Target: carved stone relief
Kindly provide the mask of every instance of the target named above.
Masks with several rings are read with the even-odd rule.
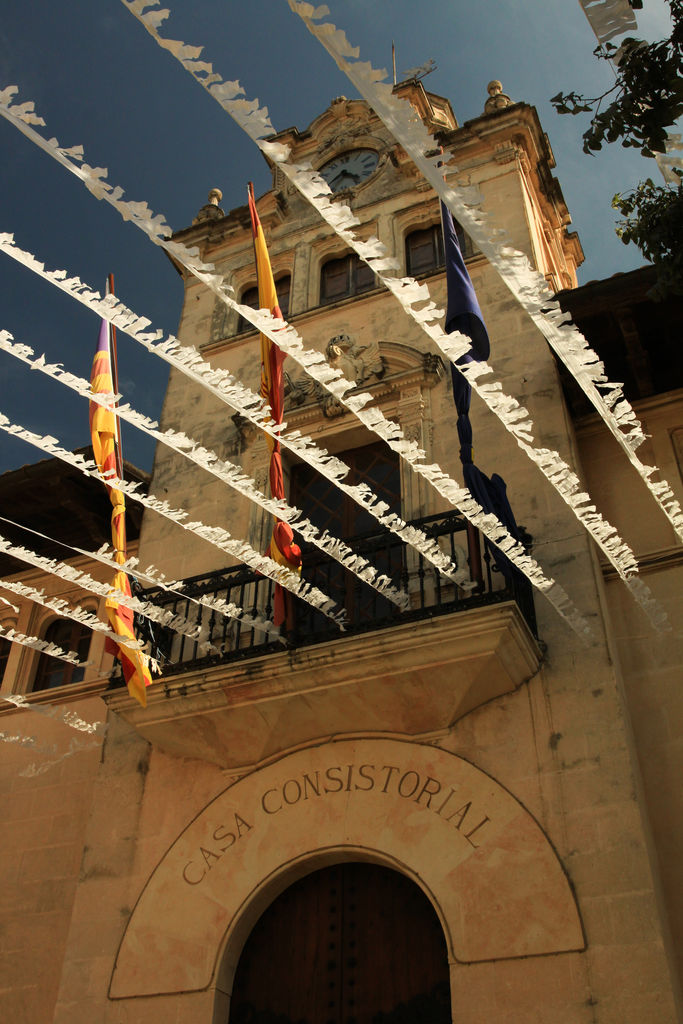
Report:
[[[366,116],[351,115],[347,111],[347,99],[343,95],[333,100],[330,109],[337,120],[319,133],[320,144],[318,151],[321,156],[331,148],[342,148],[345,144],[357,146],[359,138],[369,133]]]
[[[358,386],[372,379],[381,379],[385,371],[385,365],[377,342],[372,342],[367,345],[361,345],[345,333],[330,338],[324,354],[328,362],[333,368],[340,370],[346,379],[354,381]]]
[[[344,377],[358,386],[374,381],[380,381],[385,373],[386,367],[377,341],[362,346],[349,335],[344,334],[331,337],[325,350],[326,359],[333,368],[341,370]],[[344,406],[317,382],[302,374],[294,378],[285,371],[285,411],[293,409],[313,401],[320,405],[323,415],[330,420],[347,414]]]
[[[304,375],[294,378],[284,371],[285,412],[290,411],[309,402],[314,402],[320,406],[323,414],[326,418],[336,418],[346,414],[346,410],[333,395],[328,394],[322,386]]]
[[[242,451],[251,446],[255,440],[258,432],[256,425],[239,413],[235,413],[231,418],[235,429],[235,451]]]
[[[210,329],[210,341],[213,342],[219,341],[228,336],[229,330],[228,320],[231,312],[222,300],[217,298],[214,304]]]
[[[484,113],[492,113],[498,110],[507,108],[514,103],[509,96],[503,92],[501,81],[493,80],[487,85],[487,90],[489,97],[485,102]]]

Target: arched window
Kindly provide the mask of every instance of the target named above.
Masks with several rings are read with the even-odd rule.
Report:
[[[284,318],[287,319],[289,311],[289,307],[291,276],[285,275],[275,280],[275,285],[278,298],[278,303]],[[241,303],[255,309],[260,309],[258,290],[258,286],[252,286],[244,291],[240,299]],[[240,315],[237,330],[237,334],[255,329],[249,321]]]
[[[409,234],[406,239],[406,265],[408,274],[413,277],[432,272],[444,266],[444,251],[441,224],[439,223],[427,228],[414,231]],[[456,230],[462,254],[465,259],[473,255],[475,251],[472,241],[457,222]]]
[[[62,686],[81,681],[84,677],[85,669],[41,652],[32,689],[34,692]],[[74,651],[82,662],[87,660],[90,643],[90,628],[80,623],[65,619],[56,619],[51,622],[44,635],[45,641],[53,643],[65,651]]]
[[[408,1021],[451,1024],[449,975],[446,944],[440,923],[429,900],[414,882],[394,870],[366,863],[342,863],[310,874],[288,888],[271,905],[256,924],[242,951],[233,985],[229,1024],[298,1024],[303,1021],[313,1024],[403,1024]]]
[[[375,287],[375,277],[371,269],[354,253],[341,258],[330,260],[323,265],[321,273],[321,285],[320,298],[321,304],[331,303],[346,297],[360,294]]]

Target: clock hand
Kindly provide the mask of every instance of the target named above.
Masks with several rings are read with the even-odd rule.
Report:
[[[341,186],[345,179],[349,179],[352,184],[357,184],[359,180],[359,176],[343,169],[339,174],[332,178],[329,184],[333,188],[337,188]]]

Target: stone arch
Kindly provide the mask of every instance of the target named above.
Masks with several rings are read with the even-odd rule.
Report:
[[[223,943],[217,957],[216,988],[225,993],[231,992],[234,973],[245,942],[262,913],[288,888],[305,875],[335,864],[346,862],[365,862],[389,868],[409,878],[424,894],[433,908],[443,931],[449,955],[452,959],[452,948],[447,923],[444,919],[436,897],[413,867],[383,852],[370,847],[336,846],[321,848],[283,865],[261,883],[241,909],[232,927],[226,932]]]
[[[534,818],[503,786],[467,761],[436,747],[402,740],[361,738],[340,740],[300,749],[242,778],[207,805],[176,840],[151,875],[131,915],[117,957],[110,987],[111,998],[198,991],[217,986],[224,990],[232,964],[253,921],[275,895],[317,863],[358,856],[392,866],[415,879],[432,902],[443,925],[450,959],[461,964],[583,950],[583,931],[571,887],[552,846]]]
[[[447,1004],[451,1021],[451,975],[445,934],[433,898],[426,894],[419,878],[404,865],[362,850],[324,850],[289,873],[284,889],[280,884],[264,908],[249,914],[248,933],[245,937],[234,931],[217,977],[217,992],[229,994],[229,1007],[218,1015],[224,1021],[241,1020],[247,1005],[255,1012],[281,1013],[293,1019],[322,1020],[325,1009],[353,1014],[349,996],[365,1018],[420,999],[425,1010],[436,1002],[443,1022]],[[268,977],[268,991],[262,991],[264,977]]]

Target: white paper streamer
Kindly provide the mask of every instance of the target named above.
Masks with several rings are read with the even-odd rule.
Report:
[[[46,745],[41,745],[35,737],[10,734],[4,732],[0,732],[0,741],[10,743],[16,743],[22,746],[38,750],[42,753],[55,753],[57,748],[56,744]]]
[[[114,550],[105,543],[95,552],[65,544],[19,523],[0,516],[1,521],[31,533],[53,544],[61,546],[77,555],[84,556],[117,571],[121,570],[133,575],[150,586],[158,587],[176,598],[200,607],[204,607],[225,616],[242,621],[249,629],[257,629],[285,643],[278,628],[269,620],[248,614],[239,606],[225,600],[205,595],[195,599],[182,591],[185,584],[181,581],[169,580],[153,566],[141,568],[138,558],[132,555],[122,564],[115,561]]]
[[[127,637],[117,634],[107,626],[95,615],[86,611],[78,605],[71,605],[63,599],[46,595],[44,591],[16,581],[0,579],[0,587],[40,604],[45,607],[56,612],[62,617],[67,618],[86,626],[93,631],[102,633],[120,645],[131,649],[140,650],[144,645],[139,641],[132,641]]]
[[[676,174],[676,170],[683,172],[683,135],[680,133],[668,133],[668,137],[665,144],[667,152],[655,154],[655,159],[664,178],[667,183],[678,185],[680,179],[680,175]]]
[[[628,31],[635,31],[637,27],[637,21],[632,9],[627,0],[578,0],[599,42],[604,43]]]
[[[164,218],[154,217],[147,205],[121,201],[123,190],[107,183],[104,169],[72,165],[68,157],[73,153],[60,148],[55,138],[48,143],[29,126],[26,119],[35,117],[32,104],[22,104],[20,115],[10,101],[17,89],[12,86],[0,93],[0,114],[85,182],[92,193],[113,205],[125,219],[133,220],[155,243],[166,249],[199,280],[210,288],[224,303],[235,309],[303,367],[344,404],[343,394],[355,387],[327,364],[321,352],[306,353],[300,338],[292,326],[275,318],[266,310],[257,311],[233,301],[221,276],[184,246],[162,240],[159,224]],[[446,476],[438,466],[418,463],[425,455],[413,442],[406,441],[397,425],[385,419],[378,410],[369,410],[361,417],[361,411],[371,395],[352,396],[347,406],[372,430],[393,448],[484,533],[488,536],[547,598],[578,634],[589,635],[590,629],[559,584],[546,576],[538,564],[511,535],[494,515],[486,514],[468,491]],[[166,343],[157,345],[158,335],[153,335],[148,348],[173,357],[175,366],[196,369],[201,363],[205,382],[215,381],[217,371],[212,370],[193,349],[182,348],[174,338],[169,351]],[[428,552],[435,549],[442,563],[444,557],[438,546],[413,527],[407,527],[399,517],[382,515],[381,521],[437,565]],[[0,235],[0,247],[48,279],[53,279],[33,257],[11,246],[12,237]],[[377,498],[365,484],[354,487],[340,485],[376,516]],[[83,287],[79,278],[64,281],[64,289],[80,298]],[[289,443],[294,435],[282,436],[283,424],[269,429],[265,417],[258,425]],[[219,376],[232,382],[230,403],[235,407],[233,397],[236,382],[223,370]],[[148,327],[150,322],[135,317],[137,323]],[[112,315],[100,313],[113,324]],[[306,461],[313,464],[308,447]],[[76,157],[83,158],[81,146]],[[379,503],[383,514],[387,505]],[[247,105],[252,116],[254,105]],[[238,384],[242,394],[247,390]]]
[[[66,760],[75,754],[83,750],[101,748],[101,741],[88,742],[77,737],[73,737],[70,741],[69,746],[62,754],[55,758],[37,764],[33,763],[29,765],[24,769],[18,772],[18,776],[31,778],[40,775]]]
[[[432,300],[427,286],[409,277],[388,277],[383,271],[398,268],[398,260],[387,256],[386,247],[377,239],[361,240],[351,229],[360,222],[347,205],[332,201],[332,192],[322,176],[307,166],[288,163],[289,147],[264,140],[262,131],[242,117],[244,101],[230,98],[234,89],[243,92],[238,83],[231,83],[227,95],[220,91],[225,84],[211,64],[196,59],[204,49],[161,37],[157,27],[170,14],[168,10],[144,13],[144,8],[158,4],[159,0],[121,0],[146,28],[157,44],[170,51],[191,75],[248,134],[265,155],[275,162],[294,185],[344,241],[353,248],[395,297],[404,310],[437,345],[442,354],[466,375],[471,385],[513,436],[523,451],[539,468],[593,538],[658,629],[670,628],[665,614],[644,584],[632,588],[629,577],[639,569],[634,553],[609,522],[603,518],[582,488],[579,479],[556,451],[533,447],[533,424],[528,411],[513,397],[505,394],[498,383],[480,384],[477,379],[493,371],[484,361],[463,367],[457,365],[457,358],[470,349],[470,338],[456,331],[447,336],[438,321],[444,314]],[[260,124],[272,131],[266,108],[261,108]],[[407,458],[415,472],[420,471],[419,463]]]
[[[37,764],[34,762],[17,773],[19,777],[34,777],[41,774],[72,756],[79,751],[101,747],[101,741],[90,742],[74,737],[70,740],[68,749],[57,757]],[[0,731],[0,741],[8,743],[15,743],[30,749],[34,753],[53,755],[57,754],[58,749],[57,744],[41,744],[35,737],[10,734]]]
[[[116,488],[129,497],[195,535],[200,537],[236,559],[249,565],[263,575],[267,576],[316,608],[343,628],[344,612],[333,612],[336,603],[318,589],[301,580],[298,576],[268,557],[261,555],[245,542],[234,538],[225,529],[205,525],[201,521],[187,522],[188,514],[185,510],[172,508],[166,501],[140,492],[139,485],[120,480],[114,475],[107,475],[106,480],[109,485]],[[12,424],[4,414],[0,413],[0,429],[56,457],[95,479],[102,480],[98,468],[94,462],[60,447],[55,437],[47,436],[42,437],[16,424]],[[127,641],[126,646],[133,646]]]
[[[4,700],[23,710],[28,710],[56,720],[78,731],[90,734],[104,734],[107,730],[107,723],[100,721],[91,723],[84,720],[74,711],[66,710],[55,704],[46,705],[30,703],[25,696],[20,694],[1,694],[0,699]],[[77,660],[71,663],[78,665],[82,664]],[[55,656],[52,651],[45,651]],[[45,641],[38,641],[39,644]]]
[[[419,529],[408,525],[397,515],[388,511],[386,506],[365,483],[350,485],[342,482],[350,470],[342,461],[316,446],[313,440],[297,431],[282,433],[287,424],[274,424],[270,417],[269,405],[227,371],[212,368],[193,347],[183,345],[171,334],[163,341],[163,333],[146,331],[152,322],[136,315],[113,296],[102,297],[82,283],[78,277],[68,277],[65,271],[46,271],[44,265],[31,254],[16,247],[11,234],[0,234],[0,250],[77,300],[105,319],[238,412],[260,429],[281,441],[282,445],[297,455],[361,506],[379,522],[415,549],[448,578],[464,586],[469,579],[466,568],[457,566],[439,547],[437,542],[429,538]],[[255,325],[266,323],[280,325],[272,330],[269,325],[265,330],[277,344],[277,331],[282,329],[283,322],[274,318],[266,311],[256,311],[249,307],[235,304]],[[324,364],[332,377],[337,374],[325,361],[323,355],[315,352],[315,362]],[[419,449],[413,444],[414,457],[418,457]],[[374,409],[367,413],[369,419],[374,415]],[[391,423],[392,428],[400,433],[400,428]]]
[[[310,522],[298,508],[289,506],[285,501],[265,496],[239,466],[222,459],[183,433],[172,429],[161,431],[157,429],[157,423],[137,412],[127,404],[115,406],[116,395],[103,393],[93,394],[89,382],[64,370],[61,364],[47,364],[44,355],[37,358],[28,346],[15,343],[10,332],[0,330],[0,348],[32,368],[58,381],[88,400],[96,402],[205,470],[274,516],[296,527],[299,534],[402,609],[406,609],[410,602],[409,596],[393,586],[387,575],[382,575],[362,556],[358,555],[341,540],[327,533],[323,534]]]
[[[287,0],[292,10],[300,16],[313,35],[320,41],[400,143],[435,190],[475,242],[582,388],[622,448],[678,534],[683,540],[683,512],[666,480],[652,481],[659,470],[642,462],[634,451],[645,439],[645,433],[633,409],[624,396],[621,385],[608,381],[601,361],[578,329],[567,321],[567,316],[552,295],[543,276],[532,268],[526,255],[501,241],[501,230],[491,223],[472,189],[463,189],[444,182],[441,155],[425,156],[438,150],[438,144],[410,105],[393,95],[392,86],[383,80],[386,74],[358,60],[359,50],[350,45],[344,33],[328,22],[315,24],[330,11],[325,7],[314,8],[309,3]],[[457,169],[452,159],[448,166],[452,173]]]
[[[200,639],[201,623],[192,623],[182,616],[157,606],[150,602],[125,593],[93,578],[89,574],[66,563],[44,557],[22,546],[13,544],[0,534],[0,551],[40,569],[44,572],[75,584],[81,588],[102,597],[115,599],[122,605],[175,632],[198,642],[198,654],[203,657],[220,651],[211,642]]]
[[[635,15],[627,0],[578,0],[598,41],[604,43],[626,31],[636,31],[638,27]],[[683,139],[680,133],[667,133],[666,153],[655,153],[654,158],[666,183],[678,185],[680,179],[675,170],[683,171]],[[618,51],[609,56],[610,62],[618,65],[622,51],[621,46]]]
[[[34,649],[79,667],[88,667],[91,662],[81,662],[76,652],[66,651],[52,643],[36,637],[28,636],[13,629],[0,624],[0,636],[14,643]],[[1,694],[1,699],[13,701],[13,695]]]

